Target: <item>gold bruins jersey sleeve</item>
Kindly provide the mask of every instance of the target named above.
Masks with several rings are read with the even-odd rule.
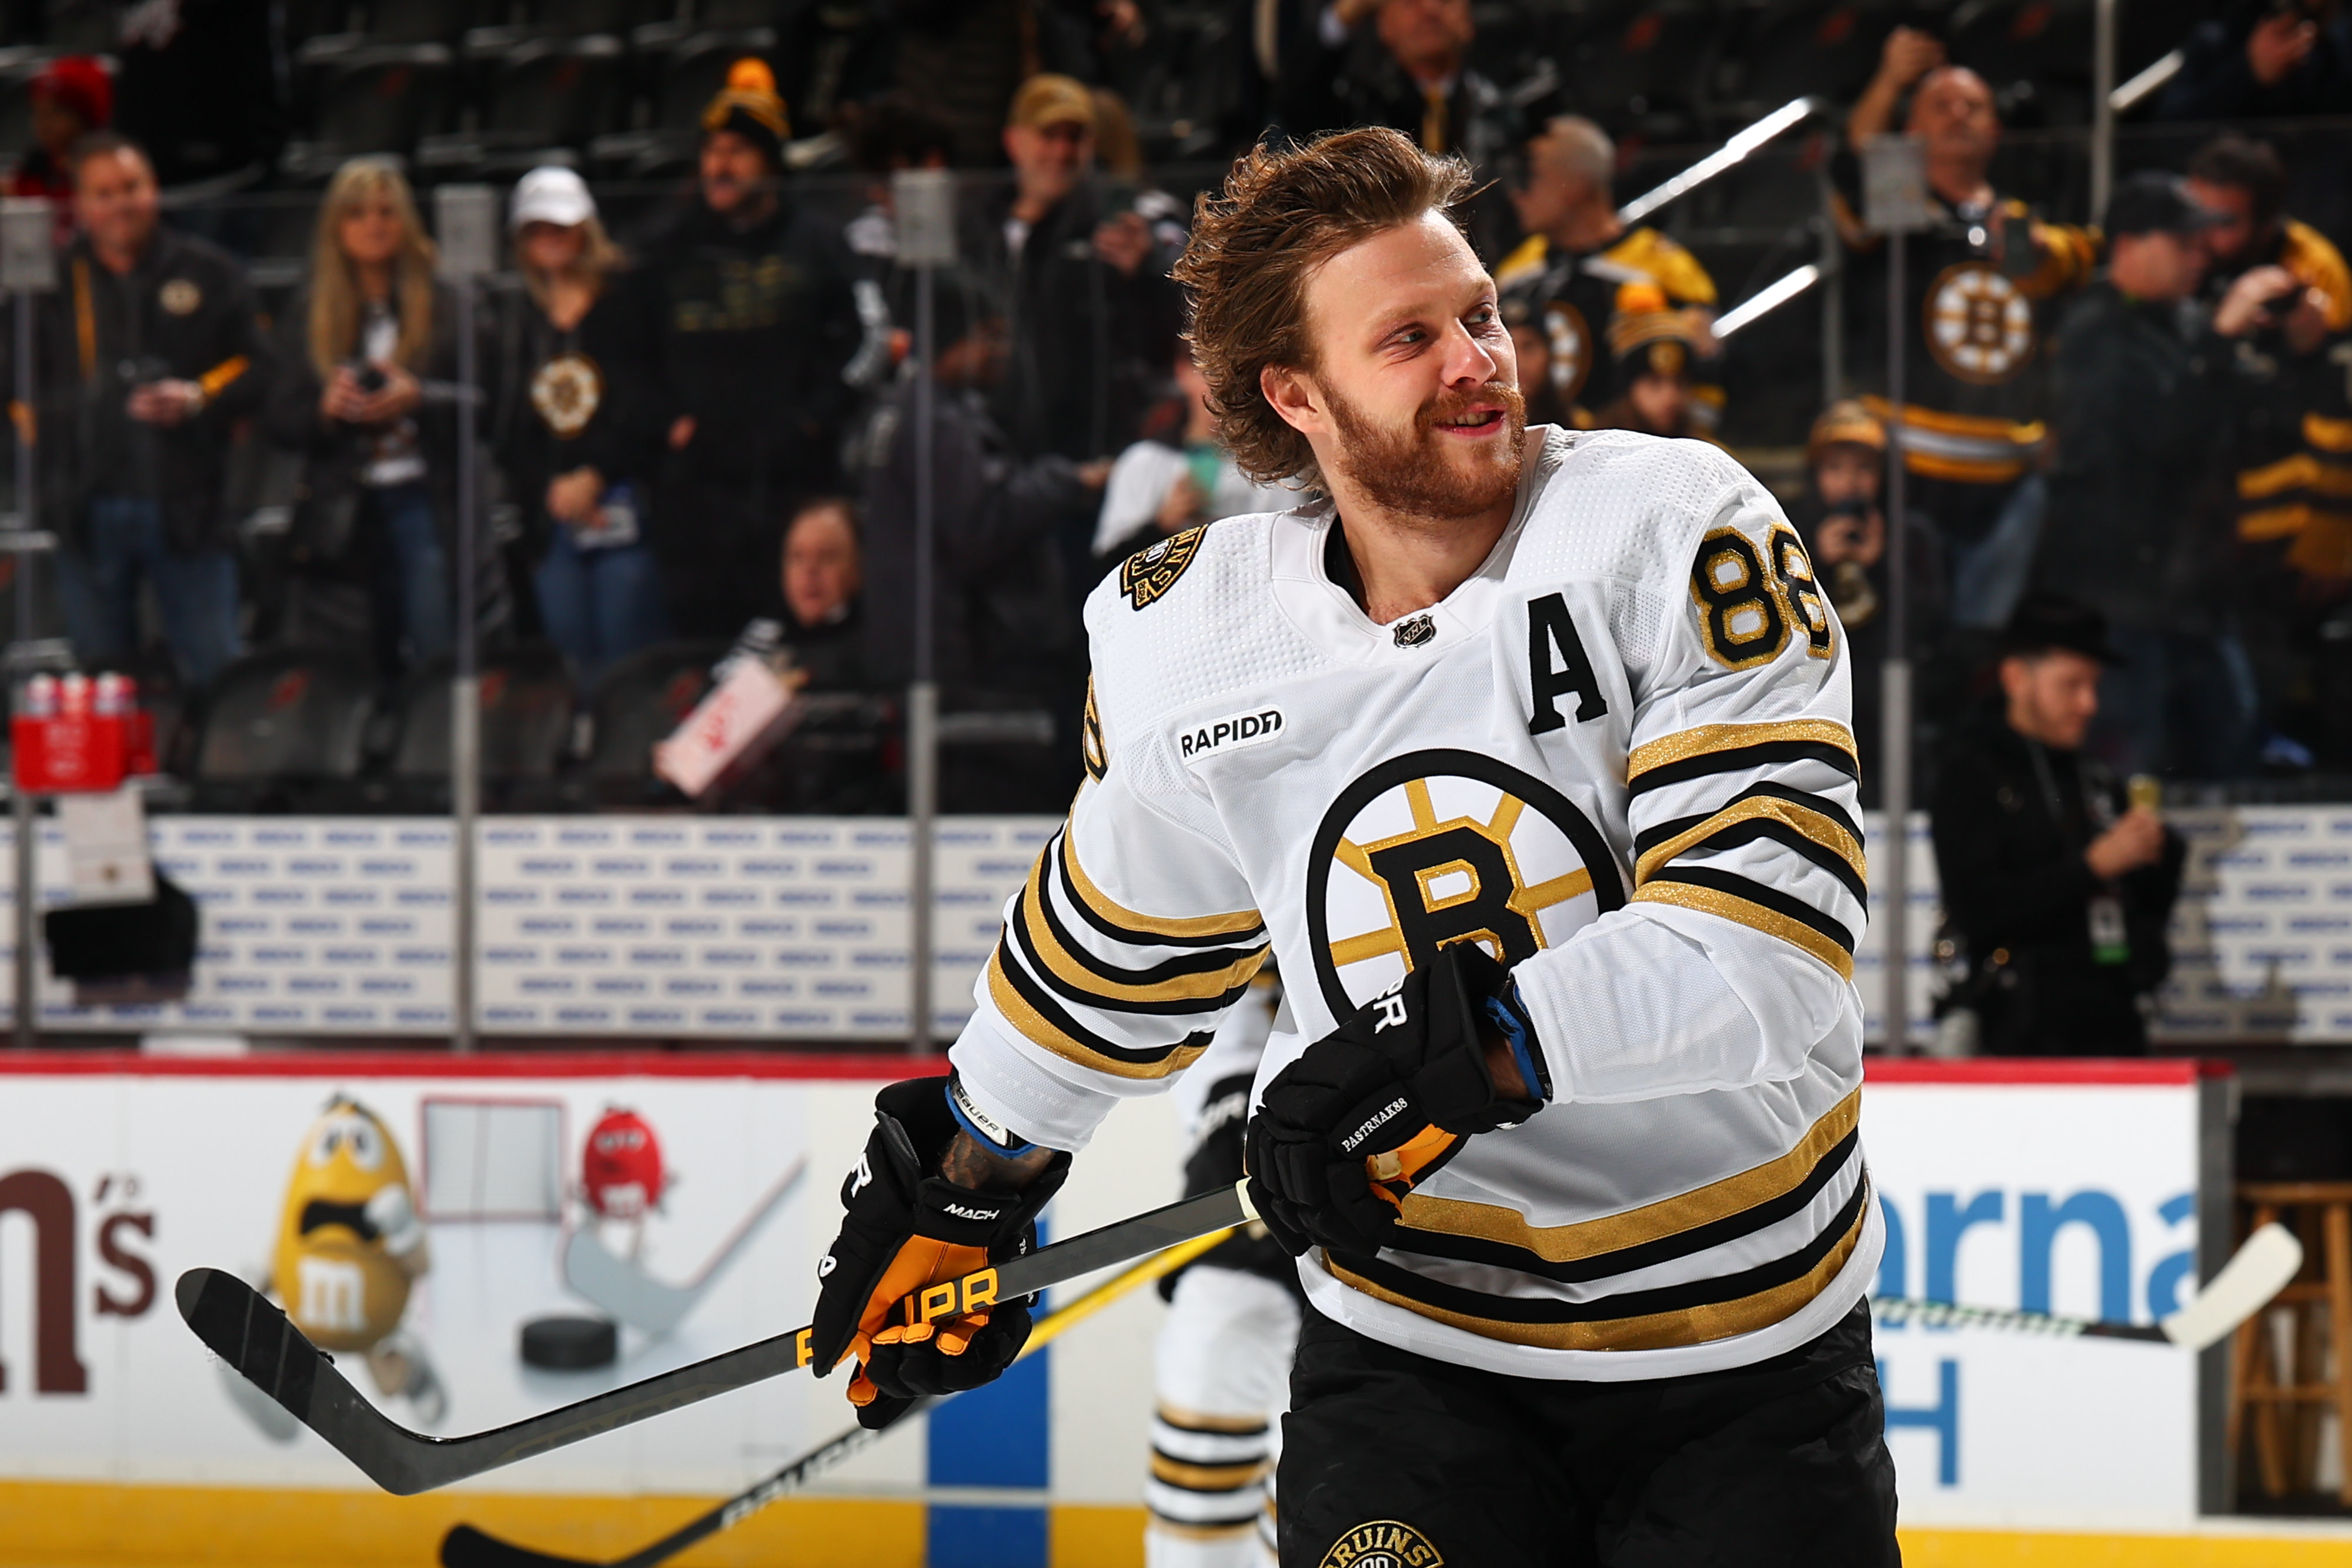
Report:
[[[1795,531],[1759,486],[1726,457],[1706,455],[1721,483],[1716,500],[1662,543],[1651,591],[1661,601],[1654,644],[1636,680],[1625,771],[1633,877],[1627,906],[1520,967],[1520,987],[1546,1046],[1559,1098],[1590,1101],[1640,1099],[1792,1079],[1812,1067],[1818,1053],[1859,1061],[1862,1011],[1851,983],[1854,951],[1866,918],[1864,862],[1843,636]]]

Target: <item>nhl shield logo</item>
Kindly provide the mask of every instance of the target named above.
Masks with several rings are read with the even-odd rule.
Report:
[[[1207,525],[1199,525],[1166,538],[1129,558],[1120,570],[1120,587],[1136,611],[1142,610],[1169,592],[1194,559]]]
[[[1475,942],[1508,967],[1551,946],[1626,901],[1622,873],[1604,837],[1586,814],[1552,785],[1485,754],[1442,748],[1407,754],[1372,768],[1339,794],[1319,824],[1310,852],[1306,904],[1310,947],[1323,998],[1334,1017],[1347,1018],[1454,942]]]
[[[1391,1520],[1372,1521],[1353,1527],[1330,1546],[1320,1562],[1319,1568],[1444,1568],[1444,1559],[1427,1537],[1411,1525]]]

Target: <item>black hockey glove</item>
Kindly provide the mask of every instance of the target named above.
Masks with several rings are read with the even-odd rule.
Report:
[[[842,1191],[845,1224],[818,1269],[821,1283],[811,1344],[814,1371],[821,1377],[850,1354],[859,1362],[848,1392],[862,1426],[878,1429],[915,1398],[974,1389],[1000,1376],[1025,1343],[1032,1325],[1026,1298],[926,1320],[916,1299],[926,1285],[950,1281],[1034,1250],[1035,1217],[1066,1179],[1071,1156],[1060,1153],[1027,1187],[1016,1193],[974,1191],[939,1175],[940,1160],[959,1128],[944,1091],[950,1080],[934,1077],[889,1084],[877,1096],[877,1127]]]
[[[1507,970],[1470,942],[1442,948],[1435,963],[1411,973],[1393,991],[1374,999],[1282,1071],[1267,1086],[1248,1133],[1249,1197],[1271,1232],[1295,1255],[1315,1245],[1358,1256],[1378,1252],[1395,1223],[1403,1196],[1453,1155],[1463,1137],[1525,1121],[1549,1098],[1549,1083]],[[1510,1045],[1534,1097],[1507,1101],[1497,1092],[1486,1056],[1486,1040],[1498,1038]]]

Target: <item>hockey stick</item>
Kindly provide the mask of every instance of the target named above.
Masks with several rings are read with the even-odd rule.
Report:
[[[457,1437],[439,1438],[402,1427],[379,1412],[277,1308],[233,1273],[197,1268],[181,1275],[173,1291],[182,1316],[206,1346],[309,1427],[387,1492],[408,1496],[574,1443],[810,1364],[813,1328],[803,1327],[506,1426]],[[926,1322],[1047,1288],[1256,1218],[1238,1186],[1181,1201],[922,1291],[918,1306]]]
[[[614,1256],[585,1225],[572,1230],[566,1243],[562,1261],[565,1282],[574,1291],[611,1317],[654,1336],[667,1333],[694,1308],[805,1174],[805,1157],[786,1171],[699,1271],[683,1285],[668,1285]]]
[[[850,1427],[761,1480],[629,1556],[606,1564],[546,1553],[510,1544],[465,1523],[455,1525],[443,1539],[439,1560],[444,1568],[653,1568],[703,1539],[731,1527],[873,1444],[898,1424],[942,1401],[924,1398],[905,1408],[884,1428]],[[1223,1240],[1231,1232],[1222,1229],[1171,1248],[1113,1278],[1039,1322],[1019,1355],[1024,1358],[1139,1287],[1182,1267]]]
[[[2269,1303],[2300,1270],[2305,1253],[2300,1242],[2284,1226],[2272,1222],[2255,1232],[2188,1304],[2152,1326],[2074,1318],[2034,1312],[1963,1306],[1906,1298],[1874,1299],[1872,1309],[1877,1321],[1893,1325],[1986,1329],[2056,1337],[2098,1337],[2171,1343],[2200,1352],[2221,1341]]]

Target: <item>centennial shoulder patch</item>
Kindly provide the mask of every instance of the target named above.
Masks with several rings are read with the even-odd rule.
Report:
[[[1129,558],[1120,570],[1120,589],[1128,595],[1132,608],[1139,612],[1166,594],[1187,570],[1196,555],[1207,525],[1198,525],[1160,540]]]
[[[1444,1568],[1444,1559],[1433,1542],[1414,1528],[1399,1521],[1369,1521],[1350,1529],[1328,1548],[1318,1568]]]

